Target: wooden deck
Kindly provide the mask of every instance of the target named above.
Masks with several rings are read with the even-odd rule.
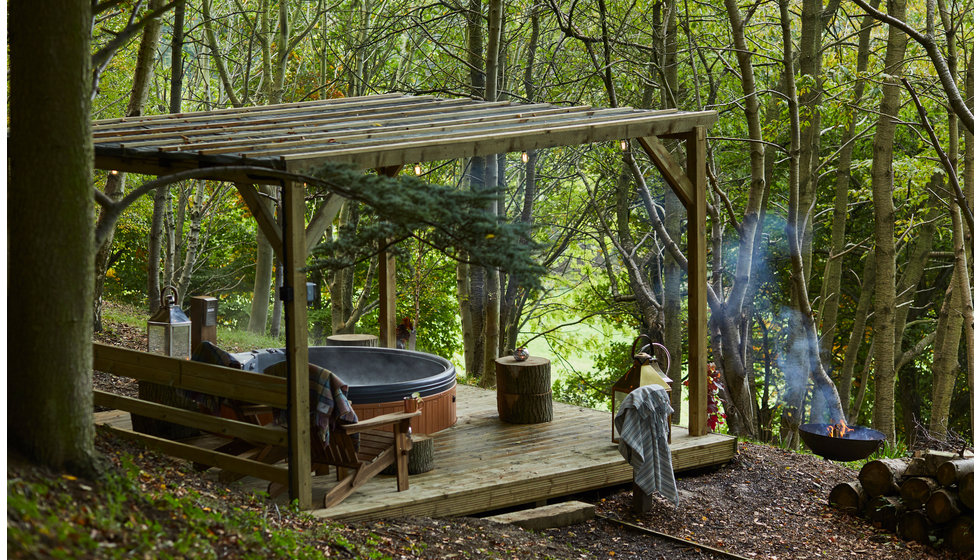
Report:
[[[524,504],[531,504],[566,495],[631,482],[632,470],[610,440],[610,414],[554,402],[553,422],[530,425],[514,425],[501,422],[497,415],[495,392],[461,385],[457,389],[458,422],[452,427],[433,435],[435,468],[430,472],[411,476],[409,491],[395,492],[395,476],[378,475],[340,504],[328,510],[313,510],[315,516],[341,520],[363,520],[411,515],[438,517],[469,515]],[[733,458],[737,448],[736,437],[717,434],[691,438],[683,426],[673,426],[671,450],[675,472],[726,462]],[[313,504],[319,504],[336,479],[332,474],[313,478]],[[241,483],[247,488],[264,491],[266,482],[249,478]],[[101,413],[103,421],[111,422],[112,413]]]

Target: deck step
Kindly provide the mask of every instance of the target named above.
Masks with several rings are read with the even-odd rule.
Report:
[[[528,530],[540,530],[563,527],[584,522],[594,518],[595,514],[595,506],[581,501],[569,501],[560,503],[488,517],[487,520],[499,523],[515,525]]]

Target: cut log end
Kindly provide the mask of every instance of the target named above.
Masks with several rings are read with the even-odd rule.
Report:
[[[859,480],[869,497],[875,497],[898,493],[898,482],[905,472],[907,467],[907,462],[902,459],[881,459],[866,463],[859,473]]]
[[[858,515],[865,508],[867,501],[867,496],[862,487],[858,482],[844,482],[833,487],[830,493],[828,502],[830,506],[850,514]]]

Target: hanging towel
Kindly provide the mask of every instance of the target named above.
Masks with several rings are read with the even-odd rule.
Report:
[[[330,434],[338,425],[356,423],[358,419],[347,396],[348,386],[335,374],[328,370],[313,364],[309,364],[309,394],[311,413],[311,425],[316,431],[317,439],[326,447],[329,443]],[[264,373],[281,377],[287,377],[286,362],[282,361],[275,364],[265,369]],[[288,418],[285,410],[280,410],[276,416],[277,424],[288,425]],[[355,433],[352,437],[356,445],[358,439]]]
[[[670,428],[668,417],[673,411],[667,391],[662,387],[654,385],[638,387],[627,395],[616,414],[615,424],[620,435],[619,450],[622,455],[634,468],[634,481],[644,493],[650,494],[657,492],[675,504],[679,504],[667,435]]]

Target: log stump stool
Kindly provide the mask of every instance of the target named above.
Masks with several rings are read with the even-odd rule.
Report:
[[[326,346],[349,346],[374,347],[378,347],[378,336],[369,334],[335,334],[327,337],[326,342]]]
[[[429,435],[411,435],[412,447],[409,452],[408,463],[408,469],[409,475],[415,475],[430,471],[434,468],[434,455],[433,440]],[[381,474],[390,475],[396,475],[396,465],[392,464],[384,469]]]
[[[550,377],[550,359],[532,356],[525,361],[518,362],[511,355],[495,359],[495,365],[497,392],[497,406],[500,419],[505,422],[516,424],[529,424],[550,422],[553,417],[552,395]]]

